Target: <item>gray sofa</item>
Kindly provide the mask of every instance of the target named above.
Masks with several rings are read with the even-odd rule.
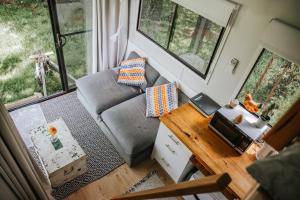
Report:
[[[130,167],[138,164],[150,156],[159,126],[159,120],[156,118],[148,118],[145,116],[146,108],[145,89],[154,85],[160,85],[168,82],[165,78],[161,76],[153,67],[146,63],[145,76],[148,83],[140,87],[134,87],[123,85],[117,83],[118,72],[118,68],[104,71],[89,75],[79,79],[76,81],[78,98],[95,120],[101,129]],[[184,94],[180,92],[179,98],[179,102],[186,102],[188,98]],[[131,52],[128,58],[136,58],[140,56],[134,52]]]

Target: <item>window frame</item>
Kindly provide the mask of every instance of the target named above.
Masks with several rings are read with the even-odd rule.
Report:
[[[287,57],[281,55],[275,50],[271,48],[269,48],[264,45],[259,45],[258,49],[257,49],[249,63],[251,63],[247,66],[249,67],[247,71],[244,75],[234,92],[231,99],[238,99],[238,97],[244,86],[248,80],[254,70],[262,55],[265,51],[269,51],[272,53],[276,54],[282,58],[288,60],[289,62],[293,62],[294,61],[290,61]],[[250,111],[250,113],[258,118],[259,118],[259,115],[256,113],[251,113]],[[241,105],[244,109],[245,107],[242,101],[241,103],[239,100],[239,105]],[[267,123],[267,126],[271,128],[274,127],[269,123]],[[277,123],[276,121],[275,125]]]
[[[149,36],[145,33],[139,29],[140,22],[141,10],[143,0],[139,0],[138,13],[136,28],[137,33],[138,32],[162,49],[177,60],[183,64],[198,75],[205,80],[207,77],[211,69],[211,66],[215,58],[218,51],[218,50],[225,44],[221,45],[221,41],[223,41],[224,35],[228,36],[225,33],[225,29],[226,31],[228,24],[226,27],[222,27],[222,29],[218,38],[217,42],[210,59],[206,70],[204,74],[199,71],[194,67],[190,64],[168,49],[169,47],[170,42],[173,36],[175,20],[177,15],[178,6],[180,6],[178,4],[173,2],[175,5],[175,9],[174,14],[172,17],[169,37],[166,39],[168,39],[167,48],[164,47]],[[204,17],[202,16],[198,14],[199,16]]]
[[[262,54],[266,51],[264,50],[268,50],[269,49],[267,49],[263,47],[260,50],[260,51],[257,57],[256,58],[255,62],[253,62],[253,64],[250,70],[247,74],[246,78],[243,81],[243,82],[239,88],[239,89],[235,96],[235,99],[237,99],[240,93],[248,80],[250,76],[254,70],[254,69],[258,63],[260,58],[261,58]],[[258,116],[257,114],[254,115]],[[241,104],[243,103],[241,102],[240,102]],[[270,50],[268,51],[270,51],[273,52]]]
[[[238,99],[238,97],[241,91],[249,78],[262,55],[265,50],[267,50],[266,48],[262,47],[261,49],[260,47],[257,54],[255,54],[255,58],[256,57],[254,61],[255,62],[250,62],[254,64],[252,66],[250,70],[250,71],[247,72],[246,76],[243,80],[239,87],[238,88],[240,89],[238,89],[236,94],[235,94],[234,98],[231,99]],[[243,102],[238,101],[240,106],[241,106],[245,109],[246,109],[243,103]],[[251,114],[257,117],[258,119],[259,117],[260,116],[256,113],[248,112]],[[272,127],[271,124],[267,123],[267,126],[271,128]]]

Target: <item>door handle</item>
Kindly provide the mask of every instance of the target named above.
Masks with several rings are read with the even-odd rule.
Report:
[[[73,165],[70,169],[66,170],[64,170],[64,175],[67,175],[71,173],[74,169]]]
[[[63,35],[61,35],[61,39],[64,39],[62,40],[61,41],[61,47],[64,47],[67,41],[66,37]]]
[[[170,167],[170,164],[163,158],[160,159],[165,163],[165,165],[168,167]]]
[[[175,139],[173,135],[169,135],[168,133],[168,137],[177,145],[181,144]]]
[[[56,34],[57,42],[56,44],[58,48],[65,46],[67,40],[65,36],[64,35],[60,35],[59,33]]]
[[[165,144],[165,145],[169,151],[173,154],[176,154],[176,151],[172,149],[170,145],[169,144]]]

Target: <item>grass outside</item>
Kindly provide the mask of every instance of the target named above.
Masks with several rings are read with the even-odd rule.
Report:
[[[51,51],[55,52],[52,32],[47,5],[37,1],[37,3],[19,3],[17,2],[5,4],[0,4],[0,11],[1,15],[0,20],[0,38],[1,42],[0,51],[0,99],[4,104],[22,99],[31,96],[36,92],[42,93],[42,89],[35,79],[35,62],[28,57],[40,51],[45,52]],[[46,74],[46,79],[48,94],[52,94],[61,90],[61,86],[59,74],[53,71]],[[52,62],[57,62],[55,55],[51,57]]]
[[[51,51],[55,53],[55,49],[52,30],[47,3],[41,0],[27,0],[23,1],[15,0],[8,0],[0,4],[0,99],[4,104],[9,103],[34,95],[37,92],[43,94],[42,87],[35,78],[35,61],[28,58],[39,51],[44,52]],[[66,37],[67,42],[63,49],[66,69],[68,74],[75,78],[81,77],[86,74],[86,63],[87,33],[83,34]],[[84,9],[81,4],[76,2],[71,4],[57,4],[63,10],[62,14],[68,13],[70,16],[60,18],[60,26],[62,30],[67,31],[68,30],[72,32],[74,28],[84,27]],[[55,71],[50,70],[46,75],[47,94],[50,95],[56,93],[62,90],[61,85],[60,74]],[[50,57],[52,62],[57,63],[56,54]],[[74,81],[70,81],[69,85],[74,84]],[[72,31],[67,28],[72,28]]]

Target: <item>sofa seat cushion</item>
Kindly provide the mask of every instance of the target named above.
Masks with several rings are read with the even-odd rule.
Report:
[[[80,92],[82,96],[86,99],[87,103],[89,104],[90,110],[98,114],[102,113],[105,110],[131,98],[138,95],[140,93],[140,89],[136,87],[133,87],[120,84],[117,83],[117,78],[118,74],[113,70],[103,70],[105,71],[98,72],[94,74],[86,76],[81,78],[76,81],[77,88]]]
[[[120,145],[124,152],[132,157],[138,156],[140,152],[142,152],[153,146],[157,133],[159,125],[159,120],[156,118],[147,118],[145,114],[146,112],[146,100],[145,93],[136,97],[126,101],[107,110],[102,113],[101,117],[103,121],[113,134],[114,138]]]

